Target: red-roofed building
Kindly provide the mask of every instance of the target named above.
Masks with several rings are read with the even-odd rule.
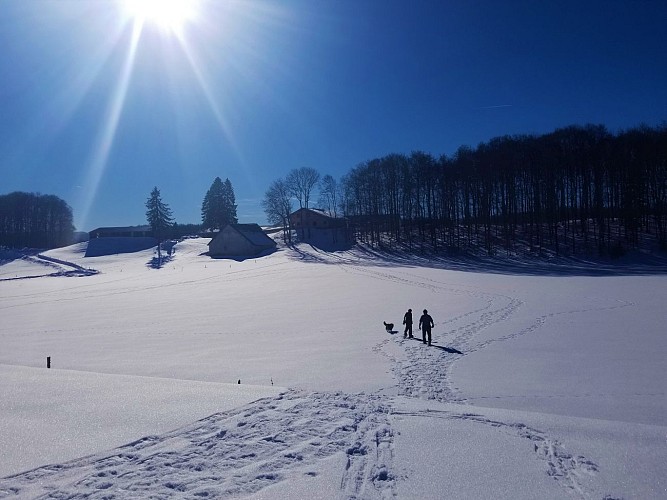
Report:
[[[331,216],[323,210],[319,209],[302,208],[290,214],[290,225],[292,229],[297,231],[297,235],[304,241],[328,243],[353,243],[353,232],[348,228],[348,219],[335,217]]]

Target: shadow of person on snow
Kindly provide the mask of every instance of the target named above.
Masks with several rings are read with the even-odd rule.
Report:
[[[436,345],[432,343],[431,347],[443,350],[449,353],[462,355],[463,353],[460,351],[454,348],[443,346]]]
[[[464,353],[454,348],[443,346],[438,345],[434,342],[433,341],[430,347],[438,349],[454,354],[458,354],[462,355]],[[413,338],[409,338],[405,340],[414,340],[419,342],[422,343],[423,341],[420,337],[414,336]]]

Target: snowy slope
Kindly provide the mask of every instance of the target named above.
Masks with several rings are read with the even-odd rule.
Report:
[[[659,262],[651,268],[603,271],[560,262],[536,274],[471,268],[472,262],[429,261],[377,255],[362,248],[329,254],[305,245],[246,261],[212,260],[205,255],[207,240],[187,240],[176,245],[174,257],[160,270],[152,268],[153,251],[85,258],[80,246],[54,250],[44,256],[70,268],[99,271],[87,276],[55,272],[55,276],[0,281],[0,401],[0,442],[4,451],[0,496],[76,495],[132,497],[239,496],[254,498],[578,498],[667,498],[665,481],[667,414],[664,320],[667,278]],[[409,306],[416,314],[426,307],[435,320],[433,347],[384,331],[382,320],[398,324]],[[55,424],[45,408],[63,402]],[[46,355],[51,356],[54,369],[43,369]]]
[[[0,476],[28,469],[38,465],[71,459],[113,446],[120,446],[141,436],[152,433],[163,433],[215,412],[232,409],[260,398],[279,394],[281,389],[272,387],[222,384],[126,375],[110,375],[87,372],[0,365],[0,378],[2,382],[0,405],[0,434],[3,438],[3,459],[0,465]]]

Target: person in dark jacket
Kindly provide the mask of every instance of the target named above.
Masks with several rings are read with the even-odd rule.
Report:
[[[423,314],[420,318],[419,323],[419,328],[422,332],[423,343],[428,343],[429,347],[431,344],[431,329],[434,325],[432,317],[428,313],[427,309],[423,309]]]
[[[409,309],[408,310],[405,314],[403,320],[403,324],[405,325],[404,334],[404,338],[407,338],[409,335],[409,338],[413,338],[413,334],[412,327],[413,324],[412,311],[413,310]]]

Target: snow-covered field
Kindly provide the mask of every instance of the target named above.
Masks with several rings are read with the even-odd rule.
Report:
[[[667,312],[667,268],[661,260],[642,266],[625,263],[617,269],[574,261],[532,266],[506,261],[435,261],[376,254],[364,248],[329,253],[304,245],[245,262],[205,257],[207,240],[193,239],[176,244],[174,257],[161,269],[151,268],[153,250],[86,258],[84,244],[0,262],[0,497],[95,498],[365,498],[667,498]],[[416,316],[426,307],[435,320],[433,347],[402,337],[401,318],[409,306]],[[395,332],[386,333],[381,321],[396,323]]]

